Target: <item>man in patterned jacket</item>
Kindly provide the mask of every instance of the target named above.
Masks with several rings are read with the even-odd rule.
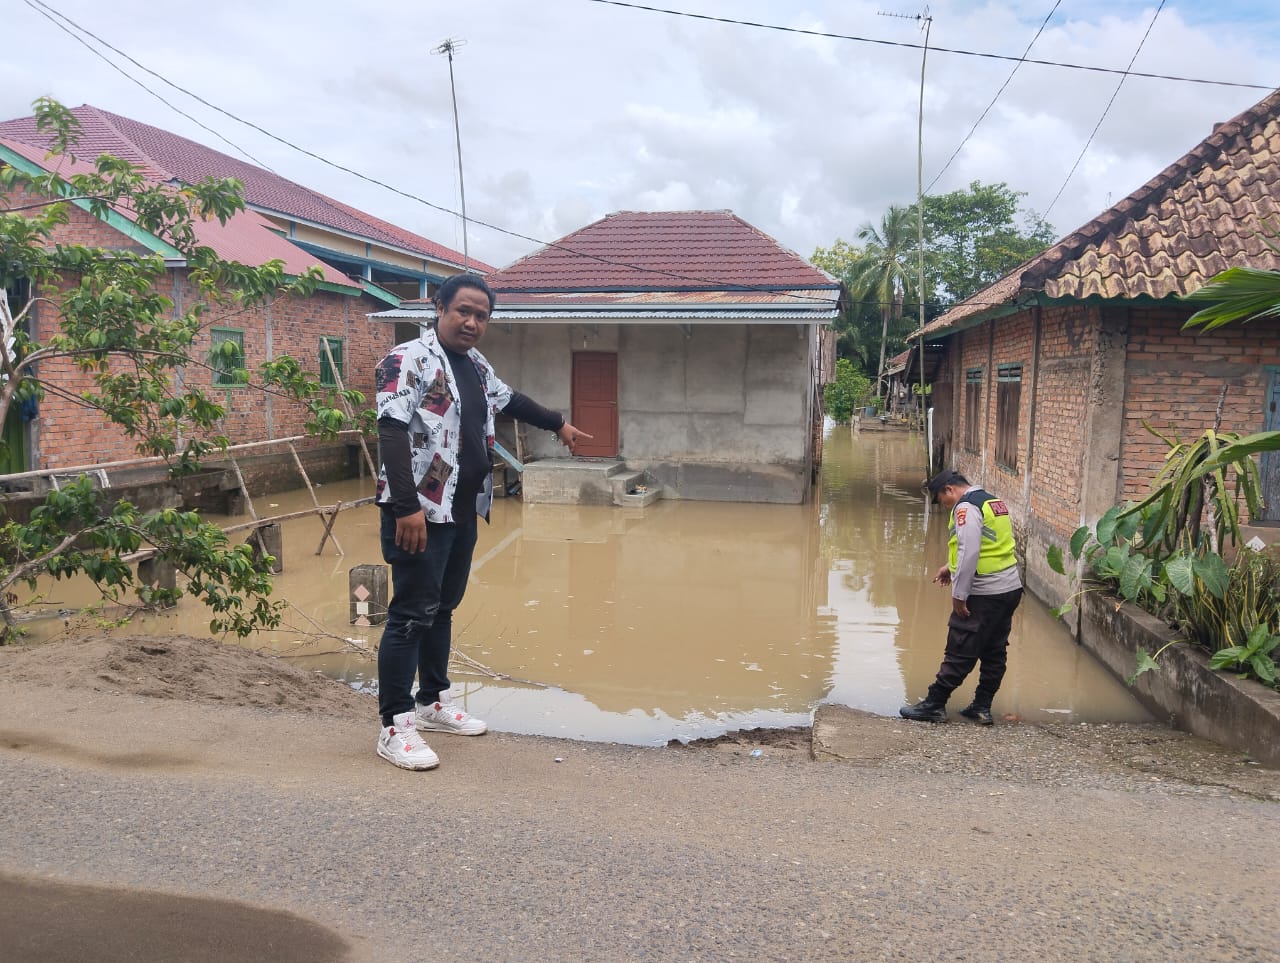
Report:
[[[477,516],[487,519],[493,491],[491,470],[495,412],[502,411],[533,426],[553,431],[572,453],[579,439],[591,439],[559,415],[505,385],[475,347],[484,335],[495,297],[481,277],[464,273],[447,279],[436,294],[437,322],[418,339],[396,346],[381,361],[376,372],[379,437],[382,456],[376,499],[381,509],[381,540],[384,559],[392,568],[392,596],[378,654],[379,704],[383,727],[376,746],[379,756],[402,768],[424,771],[440,761],[418,732],[436,731],[468,736],[484,734],[487,725],[446,700],[453,614],[465,591],[477,534]],[[411,688],[416,671],[419,685],[415,701]]]

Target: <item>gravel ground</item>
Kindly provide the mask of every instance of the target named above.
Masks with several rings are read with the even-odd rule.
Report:
[[[12,670],[21,658],[0,657],[0,874],[9,889],[58,883],[111,885],[111,889],[77,891],[79,904],[119,909],[119,925],[98,934],[79,956],[96,960],[205,958],[126,921],[124,893],[204,899],[206,927],[187,931],[191,947],[215,945],[257,909],[312,927],[316,959],[643,960],[1278,960],[1276,929],[1267,909],[1280,889],[1280,844],[1273,829],[1280,776],[1209,744],[1149,727],[910,725],[827,706],[819,710],[810,741],[806,732],[741,734],[706,745],[650,749],[506,735],[433,739],[443,765],[428,774],[398,771],[374,756],[375,726],[340,700],[332,711],[229,704],[225,699],[148,697],[118,685],[74,691]],[[0,913],[0,946],[40,925]],[[220,959],[272,959],[269,949],[239,951],[228,941]]]

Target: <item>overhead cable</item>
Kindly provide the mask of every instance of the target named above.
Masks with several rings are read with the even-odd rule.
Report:
[[[867,37],[728,18],[614,0],[587,0],[590,2],[654,13],[809,36],[920,50],[925,49],[923,44]],[[963,49],[939,47],[931,44],[927,49],[932,52],[999,60],[1024,62],[1038,65],[1188,83],[1273,91],[1275,86],[1142,72],[1056,61],[1029,58]]]
[[[1049,206],[1045,211],[1043,217],[1047,220],[1049,214],[1059,200],[1082,160],[1115,101],[1127,77],[1123,75],[1118,82],[1110,98],[1087,140]],[[1135,62],[1165,4],[1165,0],[1161,0],[1133,54],[1130,60],[1130,66]]]
[[[338,163],[284,138],[213,103],[146,66],[86,28],[38,0],[23,0],[30,5],[35,3],[48,9],[76,29],[168,86],[193,99],[212,110],[318,162],[386,190],[394,194],[455,218],[462,216],[458,212]],[[625,268],[646,274],[712,285],[724,285],[721,281],[646,267],[578,250],[557,241],[546,241],[469,216],[468,222],[495,232],[543,247],[552,248],[606,265]],[[113,67],[184,117],[190,117],[120,68],[80,38],[75,38]],[[794,301],[834,304],[838,299],[789,294]],[[765,285],[733,285],[734,290],[768,292],[775,290]]]
[[[1025,49],[1023,55],[1014,66],[1004,82],[996,92],[991,101],[966,134],[959,145],[922,193],[927,193],[936,184],[959,154],[1000,97],[1018,71],[1022,64],[1026,62],[1026,58],[1032,47],[1039,38],[1052,17],[1060,5],[1061,0],[1055,0],[1054,5]]]
[[[257,165],[271,171],[271,169],[246,150],[176,106],[124,70],[55,18],[61,19],[76,29],[88,33],[57,11],[38,0],[23,0],[32,10],[49,20],[56,27],[78,42],[113,69],[174,111],[214,136]],[[133,60],[122,53],[127,59]]]

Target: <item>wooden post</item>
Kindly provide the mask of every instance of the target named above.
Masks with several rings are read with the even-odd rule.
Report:
[[[139,561],[137,569],[138,580],[145,588],[153,590],[159,589],[172,590],[176,588],[176,566],[171,562],[154,556]],[[162,605],[153,605],[148,602],[148,608],[171,608],[175,606],[176,602],[168,602]]]
[[[360,626],[369,626],[383,624],[387,619],[388,594],[388,566],[379,564],[363,564],[352,567],[349,572],[350,624]]]
[[[275,562],[272,568],[273,574],[280,574],[283,570],[283,537],[281,525],[273,523],[262,525],[254,530],[249,539],[257,556],[270,555],[274,557]]]
[[[333,524],[341,507],[340,501],[333,509],[332,515],[321,513],[321,519],[324,525],[324,533],[315,554],[320,555],[327,540],[332,540],[339,555],[345,554],[337,537],[332,531]],[[289,443],[288,447],[296,466],[310,493],[313,504],[317,509],[322,508],[303,464],[293,444]]]
[[[334,360],[328,340],[322,339],[321,343],[332,372],[343,408],[347,416],[354,421],[354,414],[350,403],[342,392],[346,391],[343,379]],[[372,475],[376,477],[378,473],[378,469],[373,460],[362,433],[358,432],[357,437],[361,448]]]

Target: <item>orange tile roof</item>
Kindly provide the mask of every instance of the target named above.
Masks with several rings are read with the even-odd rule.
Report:
[[[1191,293],[1221,271],[1236,265],[1280,270],[1280,255],[1267,246],[1268,222],[1274,223],[1280,213],[1280,94],[1279,90],[1226,123],[1219,124],[1202,143],[1123,200],[1054,245],[925,326],[924,334],[936,334],[1014,302],[1020,295],[1041,294],[1050,298],[1158,299]]]
[[[279,175],[170,132],[88,105],[83,105],[72,110],[81,126],[76,152],[88,160],[106,152],[139,166],[146,175],[160,181],[174,179],[193,184],[207,177],[234,177],[243,183],[247,204],[461,267],[465,259],[461,253],[314,191]],[[37,130],[34,116],[0,122],[0,136],[47,149],[52,141],[48,134]],[[494,267],[471,258],[472,269],[489,274]]]
[[[613,213],[534,252],[487,278],[496,292],[639,291],[670,291],[767,290],[813,288],[840,289],[838,282],[730,211],[696,211],[650,212],[625,211]]]

